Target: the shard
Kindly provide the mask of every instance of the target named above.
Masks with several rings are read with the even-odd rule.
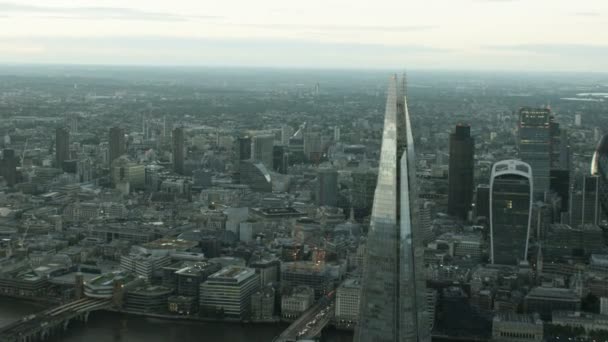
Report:
[[[367,243],[366,267],[364,268],[359,323],[355,333],[355,340],[359,342],[381,342],[430,341],[429,320],[426,304],[426,288],[424,272],[422,235],[418,223],[417,186],[415,170],[415,158],[412,133],[407,105],[405,77],[400,80],[394,75],[389,82],[378,176]]]

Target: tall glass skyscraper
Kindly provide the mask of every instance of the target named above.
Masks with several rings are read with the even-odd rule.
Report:
[[[530,232],[533,197],[533,174],[529,164],[515,160],[504,160],[494,164],[492,169],[490,189],[490,240],[491,250],[490,256],[492,264],[515,265],[520,261],[526,261]]]
[[[519,127],[519,158],[531,166],[534,177],[534,187],[533,191],[535,200],[544,200],[545,193],[549,190],[551,164],[552,158],[551,110],[542,108],[521,108],[519,114],[520,114]]]
[[[460,124],[456,126],[454,133],[450,134],[449,153],[449,167],[448,200],[448,214],[466,220],[471,207],[473,196],[474,166],[474,139],[471,137],[469,125]]]
[[[428,325],[428,313],[426,309],[426,288],[423,264],[423,239],[418,221],[417,186],[415,174],[415,160],[413,140],[405,92],[405,78],[400,81],[394,75],[389,83],[377,185],[375,192],[367,244],[366,267],[364,268],[359,321],[355,334],[355,341],[364,342],[431,341]]]
[[[598,188],[599,188],[598,195],[600,204],[603,212],[604,218],[608,218],[608,133],[601,138],[594,154],[591,167],[591,174],[597,176],[599,181]]]

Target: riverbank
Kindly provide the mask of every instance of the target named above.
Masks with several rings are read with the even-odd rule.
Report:
[[[183,319],[183,317],[167,317],[162,315],[155,317],[125,313],[116,311],[97,311],[92,312],[87,323],[76,321],[72,322],[66,332],[45,342],[79,342],[83,341],[92,342],[124,341],[135,342],[165,342],[169,341],[190,342],[198,342],[202,340],[214,341],[247,342],[270,342],[283,331],[289,325],[281,322],[270,322],[266,324],[219,321],[207,321],[196,319]],[[37,301],[32,302],[0,297],[0,325],[8,324],[20,319],[25,316],[42,311],[49,307]],[[339,332],[329,327],[325,342],[352,342],[352,333]]]
[[[250,324],[254,325],[261,324],[269,324],[274,325],[287,323],[277,318],[276,320],[243,320],[227,318],[212,318],[199,316],[187,315],[179,315],[159,313],[155,313],[134,311],[113,309],[111,308],[103,310],[105,311],[143,317],[152,318],[183,321],[193,321],[211,323],[223,323],[246,324]]]

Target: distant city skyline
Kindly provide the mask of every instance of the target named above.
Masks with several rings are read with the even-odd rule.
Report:
[[[135,0],[127,3],[111,0],[104,1],[102,5],[94,5],[82,0],[56,0],[43,3],[32,1],[0,1],[0,63],[96,64],[222,66],[389,69],[393,68],[440,69],[571,71],[595,71],[608,72],[608,45],[600,33],[605,32],[608,25],[608,2],[597,0],[574,2],[557,2],[546,0],[435,0],[421,2],[385,1],[377,2],[336,0],[329,2],[318,0],[297,3],[272,0],[253,2],[230,0],[203,6],[199,2],[187,0],[166,3]]]

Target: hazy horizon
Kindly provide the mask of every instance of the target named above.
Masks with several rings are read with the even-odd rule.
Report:
[[[378,2],[335,0],[329,3],[321,0],[287,4],[283,1],[271,0],[252,2],[229,0],[205,6],[190,0],[173,1],[169,4],[137,0],[125,3],[114,0],[103,1],[103,7],[84,0],[55,0],[42,3],[31,1],[0,1],[0,64],[66,64],[228,67],[256,67],[389,70],[399,68],[438,70],[608,72],[606,33],[608,26],[608,3],[600,0],[561,2],[542,0],[435,0],[414,3],[388,0]]]

